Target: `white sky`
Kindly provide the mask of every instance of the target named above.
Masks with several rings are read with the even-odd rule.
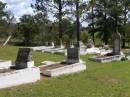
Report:
[[[5,9],[12,12],[16,19],[17,20],[19,20],[20,17],[25,14],[34,14],[33,11],[33,10],[30,5],[34,0],[0,0],[1,1],[7,3],[7,8]],[[50,16],[49,15],[50,19],[54,19],[52,18],[54,17]],[[85,1],[87,0],[83,0]]]
[[[33,10],[30,5],[32,2],[32,0],[0,0],[1,1],[5,2],[6,4],[7,2],[7,6],[6,10],[11,11],[17,19],[23,15],[26,14],[33,14]]]

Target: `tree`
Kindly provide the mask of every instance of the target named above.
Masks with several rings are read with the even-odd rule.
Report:
[[[72,16],[73,21],[74,21],[75,24],[76,22],[76,32],[77,42],[76,46],[79,47],[80,47],[80,36],[81,32],[80,34],[81,24],[84,20],[84,19],[83,15],[85,11],[86,4],[85,0],[83,3],[83,0],[71,0],[71,1],[68,5],[71,12],[70,12]],[[73,17],[73,16],[75,16],[75,20]]]
[[[4,3],[0,1],[0,34],[2,37],[6,35],[4,35],[5,33],[6,28],[7,29],[5,26],[7,25],[6,16],[7,18],[7,12],[5,11],[6,3]]]
[[[86,8],[87,10],[86,9],[87,17],[87,21],[89,22],[88,26],[89,30],[90,35],[91,33],[92,39],[95,45],[95,31],[96,33],[95,24],[95,10],[94,9],[96,4],[96,0],[90,0]]]
[[[110,39],[112,38],[109,38],[113,36],[111,36],[112,32],[112,29],[113,25],[111,23],[111,19],[109,18],[112,18],[108,15],[109,13],[109,7],[108,9],[109,5],[109,0],[97,0],[95,8],[96,20],[95,25],[97,26],[95,28],[98,33],[98,37],[99,35],[101,39],[105,44],[108,44],[109,40]]]
[[[47,41],[47,37],[50,36],[50,31],[51,27],[50,29],[51,23],[50,19],[49,21],[47,15],[42,13],[36,13],[35,17],[34,15],[35,22],[38,26],[39,31],[38,29],[39,33],[38,31],[36,37],[38,37],[34,40],[41,43],[39,44],[44,44],[45,41]],[[51,38],[49,38],[50,40],[51,42]]]
[[[31,45],[32,41],[37,33],[39,32],[38,26],[35,20],[34,16],[28,15],[24,15],[20,18],[19,31],[20,29],[19,33],[23,36],[22,38],[24,45]]]
[[[122,10],[121,1],[123,0],[91,0],[89,6],[91,6],[92,10],[91,8],[89,12],[90,16],[88,16],[88,19],[92,21],[89,24],[90,31],[96,32],[99,37],[100,35],[100,37],[105,44],[109,44],[108,43],[114,33],[115,34],[117,32],[117,28],[119,31],[119,29],[122,25]],[[92,1],[92,5],[91,3]]]
[[[35,4],[33,6],[36,10],[37,8],[37,12],[38,11],[44,12],[42,11],[47,12],[53,14],[56,19],[58,19],[59,23],[59,32],[60,46],[62,43],[63,32],[62,27],[63,29],[62,24],[62,19],[65,14],[65,8],[67,4],[69,1],[63,0],[35,0]]]
[[[122,0],[121,5],[122,3],[123,15],[123,28],[127,28],[124,26],[127,26],[127,24],[129,20],[128,18],[130,10],[130,0]],[[125,40],[126,36],[126,34],[127,34],[125,30],[125,29],[122,31],[122,39],[123,37],[122,41],[123,39],[122,43],[123,41],[122,47],[125,47],[126,38]]]

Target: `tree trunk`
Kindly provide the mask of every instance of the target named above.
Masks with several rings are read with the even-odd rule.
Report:
[[[124,14],[124,26],[126,25],[127,13],[126,11],[127,9],[125,5]],[[125,48],[126,39],[125,38],[125,31],[123,34],[122,45],[122,47]]]
[[[77,0],[76,3],[76,20],[77,28],[76,26],[77,34],[77,47],[81,48],[80,47],[80,28],[79,15],[79,0]]]
[[[95,46],[95,38],[94,34],[95,36],[94,28],[95,30],[94,23],[94,16],[92,16],[92,30],[93,28],[92,32],[93,30],[92,35],[92,39]],[[94,15],[94,6],[92,4],[92,15]]]
[[[62,27],[62,7],[61,0],[59,0],[59,36],[60,42],[60,46],[62,46],[62,40],[63,36]]]

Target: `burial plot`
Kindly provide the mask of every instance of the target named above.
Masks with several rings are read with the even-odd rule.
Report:
[[[72,73],[86,70],[86,65],[82,62],[79,61],[79,49],[77,48],[68,48],[67,51],[67,57],[65,61],[57,62],[54,64],[53,64],[45,65],[47,64],[40,66],[41,73],[44,75],[50,76],[52,77],[59,76],[64,74],[68,74]]]
[[[120,61],[123,56],[124,58],[124,55],[121,55],[121,36],[119,32],[116,32],[113,38],[113,52],[111,53],[109,53],[103,56],[98,56],[90,58],[90,60],[97,62],[103,62],[101,63],[109,62],[117,60],[118,61],[119,59]]]
[[[17,53],[17,58],[15,62],[15,65],[16,69],[22,69],[32,67],[34,67],[34,61],[32,60],[31,49],[29,48],[19,48],[18,55]]]
[[[6,69],[0,70],[0,89],[3,88],[5,88],[19,85],[27,83],[37,82],[35,81],[40,80],[40,71],[38,67],[32,67],[34,68],[29,68],[17,70],[13,69]]]
[[[0,69],[0,89],[3,88],[5,88],[18,85],[22,84],[36,82],[34,81],[40,80],[40,71],[38,67],[34,67],[34,61],[32,61],[31,50],[30,48],[20,48],[18,52],[17,58],[15,64],[16,62],[15,67],[14,69],[14,67],[10,68],[8,68]],[[0,62],[4,62],[5,61],[0,61]],[[21,70],[16,70],[19,69]],[[29,67],[31,68],[28,68]]]

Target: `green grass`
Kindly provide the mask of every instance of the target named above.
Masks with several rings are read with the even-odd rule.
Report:
[[[91,55],[87,55],[85,56],[81,56],[81,58],[85,61],[86,61],[87,66],[87,70],[83,72],[69,75],[65,75],[57,78],[53,78],[46,80],[41,80],[35,83],[18,86],[6,89],[4,89],[0,90],[0,97],[130,97],[130,61],[111,62],[109,63],[98,63],[89,61],[88,58]],[[63,56],[59,55],[48,54],[48,53],[33,52],[33,56],[35,61],[38,66],[42,60],[52,60],[57,61],[62,60],[65,58]],[[3,49],[0,49],[0,59],[8,59],[15,60],[18,47],[10,46],[8,46]]]
[[[59,61],[64,59],[64,56],[60,55],[52,54],[48,53],[34,52],[32,53],[33,57],[33,58],[35,62],[36,66],[40,65],[41,62],[47,60]],[[11,46],[7,46],[3,48],[0,48],[0,59],[13,60],[11,61],[15,62],[17,56],[18,48],[19,48],[21,47]]]

